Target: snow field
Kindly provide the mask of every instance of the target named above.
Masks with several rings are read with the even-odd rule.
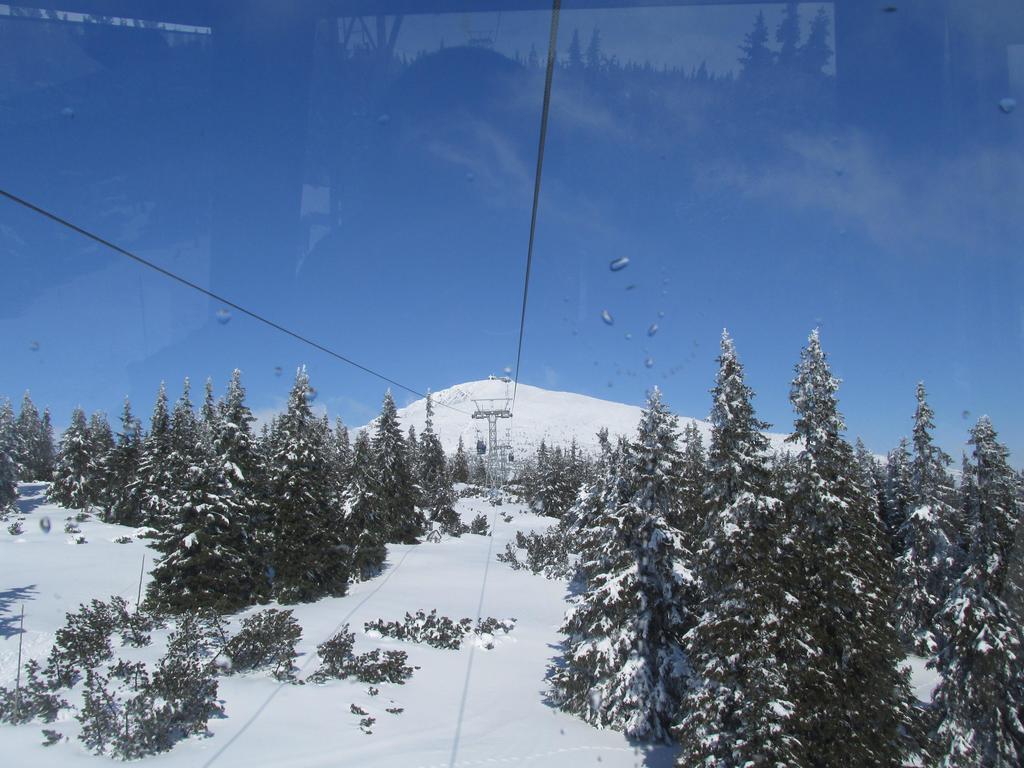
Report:
[[[282,685],[264,672],[218,678],[227,718],[210,721],[211,738],[181,741],[172,752],[144,759],[147,764],[166,766],[244,766],[410,768],[501,765],[544,766],[671,766],[674,748],[632,744],[619,733],[596,729],[545,704],[545,670],[557,653],[567,585],[511,568],[492,560],[519,531],[542,530],[554,522],[508,502],[496,508],[478,497],[458,500],[458,510],[466,523],[481,512],[497,521],[482,615],[518,619],[513,632],[495,635],[493,649],[476,646],[456,760],[452,764],[452,748],[473,638],[456,651],[366,635],[362,623],[375,619],[397,620],[419,608],[456,618],[475,618],[489,542],[486,537],[467,535],[437,543],[389,547],[387,570],[373,580],[352,585],[348,595],[290,607],[303,628],[297,661],[303,678],[318,666],[315,648],[347,621],[355,634],[357,654],[379,647],[405,650],[417,671],[404,685],[380,684],[378,696],[369,695],[369,685],[346,680],[320,685]],[[24,658],[44,659],[67,612],[81,603],[118,594],[134,602],[143,553],[148,577],[155,555],[142,540],[120,545],[112,540],[135,531],[90,520],[79,524],[88,543],[75,546],[62,530],[68,511],[45,502],[43,486],[23,483],[19,503],[25,515],[24,533],[16,537],[0,530],[0,685],[12,686],[15,679],[20,605],[25,602]],[[0,751],[7,766],[104,765],[110,759],[93,755],[77,741],[78,723],[67,711],[58,723],[0,727]],[[155,662],[161,643],[143,649],[115,648],[115,654]],[[370,736],[359,730],[359,718],[348,711],[354,703],[376,718]],[[63,732],[70,739],[45,749],[41,744],[43,726]],[[47,535],[38,521],[48,515],[53,527]],[[402,714],[387,714],[386,707],[403,707]],[[237,622],[261,606],[235,616]],[[502,522],[502,513],[513,515],[510,523]]]

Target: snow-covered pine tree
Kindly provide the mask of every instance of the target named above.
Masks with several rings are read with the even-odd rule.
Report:
[[[261,447],[252,432],[253,415],[245,402],[246,392],[241,380],[241,372],[235,368],[223,397],[217,404],[214,412],[206,418],[210,431],[213,458],[231,489],[235,506],[234,517],[245,536],[240,545],[251,570],[253,587],[262,598],[269,589],[264,570],[270,545],[268,540],[270,531],[270,505],[266,494],[264,468]]]
[[[110,462],[115,443],[113,434],[105,413],[98,411],[91,415],[88,424],[89,471],[87,481],[87,495],[90,507],[104,509],[108,508],[111,489]]]
[[[583,568],[589,577],[585,592],[574,598],[561,630],[566,635],[563,664],[551,671],[552,699],[560,707],[596,725],[621,730],[633,738],[665,739],[676,715],[687,667],[679,643],[687,627],[688,614],[685,593],[690,576],[681,560],[681,536],[668,522],[678,501],[675,494],[679,460],[676,419],[663,404],[658,389],[651,391],[634,441],[630,442],[620,467],[621,479],[607,478],[609,488],[624,482],[625,501],[594,510],[587,537],[602,544],[590,552]]]
[[[310,601],[325,596],[339,596],[345,593],[348,581],[347,556],[343,523],[337,505],[337,488],[325,432],[311,410],[309,381],[304,367],[298,369],[286,411],[275,421],[267,470],[267,493],[272,503],[270,567],[273,575],[273,595],[283,603]]]
[[[416,506],[417,489],[413,478],[412,459],[400,429],[396,407],[389,389],[385,395],[372,444],[372,448],[378,493],[377,502],[380,508],[380,517],[385,523],[388,543],[414,544],[425,531],[425,522],[422,512]]]
[[[108,464],[109,482],[104,518],[108,522],[133,526],[139,525],[142,521],[142,493],[137,478],[142,457],[142,441],[141,426],[138,420],[134,418],[129,400],[126,396],[121,418],[121,428],[117,435],[117,442],[111,453]]]
[[[932,630],[935,614],[944,601],[953,582],[960,557],[956,540],[953,481],[946,470],[951,460],[932,440],[934,414],[927,402],[924,382],[917,384],[913,436],[914,453],[910,465],[910,499],[907,505],[907,514],[898,532],[898,556],[897,565],[900,585],[897,606],[897,620],[905,644],[912,645],[920,655],[930,655],[939,650]]]
[[[886,463],[886,481],[884,491],[886,502],[886,526],[892,542],[893,550],[898,553],[900,551],[899,532],[908,515],[912,500],[912,481],[910,465],[911,456],[906,438],[901,438],[897,447],[888,453]]]
[[[253,568],[249,558],[247,536],[243,525],[245,517],[241,499],[228,474],[228,468],[209,442],[201,439],[188,455],[188,463],[176,469],[176,485],[170,494],[166,516],[168,522],[154,545],[163,555],[152,572],[153,579],[147,589],[147,601],[161,612],[180,613],[207,607],[220,612],[232,612],[251,603],[254,595]]]
[[[52,474],[53,460],[52,432],[47,436],[47,427],[30,397],[30,393],[25,391],[16,423],[19,451],[16,461],[21,468],[21,477],[22,481],[41,480],[49,480]]]
[[[9,401],[5,400],[0,406],[0,517],[14,506],[17,496],[17,483],[19,474],[17,461],[18,449],[18,437],[14,415]]]
[[[754,392],[746,385],[731,337],[724,331],[710,420],[712,431],[708,462],[707,516],[703,542],[695,556],[697,578],[703,598],[698,607],[698,623],[685,637],[684,647],[693,670],[693,681],[683,701],[675,734],[682,748],[676,764],[681,768],[702,765],[726,768],[745,766],[792,766],[805,764],[801,744],[787,721],[795,708],[787,669],[801,658],[803,646],[810,638],[794,619],[794,609],[786,587],[794,581],[795,561],[787,539],[783,502],[766,494],[769,478],[767,438],[761,433],[769,426],[756,418],[751,402]]]
[[[353,449],[350,441],[349,430],[339,417],[335,419],[334,438],[337,476],[339,485],[343,490],[348,484],[352,466],[353,456]]]
[[[207,378],[204,388],[204,399],[200,414],[201,424],[204,436],[208,440],[212,441],[218,416],[218,412],[216,400],[214,396],[213,383],[211,378]]]
[[[786,590],[794,597],[794,634],[803,640],[799,657],[789,665],[789,683],[793,706],[787,731],[798,739],[811,766],[900,766],[908,749],[905,733],[913,726],[910,708],[911,695],[906,674],[898,668],[903,659],[892,617],[894,568],[881,531],[860,484],[851,446],[841,437],[845,427],[836,398],[839,382],[831,373],[816,329],[803,350],[789,394],[796,413],[793,434],[787,439],[802,447],[796,461],[796,484],[788,501],[792,540],[797,561],[797,578]]]
[[[48,408],[44,408],[40,430],[37,439],[34,455],[34,461],[36,465],[36,473],[40,479],[48,481],[52,479],[55,460],[55,445],[51,414]]]
[[[462,436],[460,435],[457,448],[451,462],[452,470],[452,480],[456,483],[468,483],[470,478],[468,461],[464,446],[464,442]]]
[[[855,460],[859,471],[865,482],[865,489],[871,499],[876,519],[882,525],[888,540],[888,532],[886,520],[885,481],[886,480],[885,469],[875,456],[871,454],[859,436],[855,441],[854,448]]]
[[[143,520],[147,525],[158,529],[166,520],[166,512],[175,483],[169,459],[172,451],[170,418],[165,384],[161,381],[150,422],[150,430],[143,441],[139,466],[135,482],[141,499]]]
[[[353,451],[349,483],[346,491],[343,511],[346,540],[349,551],[349,569],[352,580],[365,580],[379,573],[387,554],[385,543],[388,530],[386,523],[380,516],[383,509],[376,499],[377,489],[374,464],[369,437],[365,431],[360,431],[357,435]]]
[[[972,429],[969,443],[973,448],[971,507],[967,510],[971,528],[965,569],[935,620],[945,639],[937,665],[943,676],[932,700],[938,719],[935,735],[941,768],[981,767],[988,768],[1015,768],[1024,762],[1024,643],[1020,618],[1009,606],[1019,604],[1018,585],[1012,577],[1017,533],[1024,509],[1018,481],[1007,460],[1008,454],[987,417],[982,417]]]
[[[81,408],[75,408],[72,415],[71,423],[62,435],[55,468],[54,479],[47,496],[54,502],[68,509],[87,509],[90,502],[89,488],[90,462],[88,426],[84,412]]]
[[[461,535],[461,521],[454,508],[455,496],[451,477],[442,445],[433,427],[433,417],[432,396],[428,391],[426,401],[426,420],[424,430],[420,436],[418,469],[419,475],[420,499],[430,522],[438,526],[443,532],[453,535]]]
[[[683,440],[684,446],[679,478],[680,488],[679,518],[675,523],[682,533],[687,547],[693,553],[703,542],[703,531],[707,514],[705,497],[708,481],[708,472],[702,436],[695,423],[689,422],[683,431]]]

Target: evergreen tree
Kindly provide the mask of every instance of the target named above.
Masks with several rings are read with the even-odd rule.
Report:
[[[898,531],[900,588],[897,613],[904,642],[913,644],[919,654],[929,655],[938,649],[932,632],[934,616],[947,595],[959,557],[956,551],[956,534],[953,528],[954,511],[950,502],[953,497],[952,480],[946,471],[951,459],[933,443],[931,432],[934,427],[933,412],[927,402],[923,383],[918,383],[916,392],[917,404],[915,413],[913,435],[914,455],[910,467],[910,510]]]
[[[679,534],[668,522],[676,503],[675,478],[679,463],[676,418],[666,409],[656,388],[650,395],[634,441],[630,443],[621,464],[614,469],[621,477],[605,479],[609,488],[623,482],[626,501],[598,509],[585,516],[589,521],[588,539],[602,543],[590,552],[584,566],[588,579],[586,591],[574,598],[561,630],[566,636],[563,665],[551,672],[552,697],[558,706],[596,725],[620,729],[632,738],[665,738],[676,712],[687,666],[678,644],[686,628],[686,570],[679,561],[682,549]]]
[[[87,509],[90,502],[90,452],[88,427],[84,412],[80,407],[73,410],[71,423],[62,436],[59,450],[55,465],[54,479],[48,494],[50,500],[66,508],[73,509]]]
[[[745,35],[744,41],[740,48],[743,54],[739,60],[741,67],[741,78],[749,81],[762,79],[770,70],[772,62],[772,53],[767,45],[769,36],[768,29],[763,12],[759,11],[755,19],[754,25],[751,31]]]
[[[790,687],[794,704],[788,732],[799,740],[811,766],[899,766],[909,749],[905,736],[914,726],[908,677],[899,668],[902,656],[892,618],[894,573],[883,535],[858,478],[852,449],[842,436],[845,427],[835,395],[840,383],[831,373],[816,330],[801,354],[789,395],[797,415],[790,441],[799,444],[796,485],[789,503],[798,577],[787,590],[795,598],[794,635],[808,638],[800,644],[800,655],[790,666]]]
[[[572,71],[578,72],[582,70],[584,64],[580,39],[578,29],[574,29],[571,39],[567,54],[567,66]]]
[[[20,467],[21,479],[25,481],[38,480],[48,480],[52,477],[54,456],[52,430],[47,411],[45,418],[41,418],[37,409],[31,399],[30,394],[26,391],[23,398],[16,425],[18,450],[16,461]]]
[[[141,524],[143,508],[141,488],[137,480],[142,457],[142,442],[141,425],[133,416],[129,400],[126,396],[121,418],[121,429],[117,435],[117,443],[111,452],[108,464],[109,491],[107,496],[104,517],[107,522],[133,526]]]
[[[201,411],[201,426],[203,438],[208,441],[212,441],[218,417],[217,404],[214,396],[212,379],[207,378],[204,389],[204,399]]]
[[[286,410],[275,423],[267,472],[268,497],[274,504],[271,526],[269,567],[273,576],[273,595],[283,603],[315,600],[324,596],[339,596],[345,594],[348,578],[345,539],[341,516],[335,507],[337,490],[325,434],[309,405],[310,387],[305,368],[299,368]]]
[[[910,452],[908,448],[908,441],[902,437],[897,447],[888,454],[886,464],[886,479],[884,492],[886,503],[886,527],[893,543],[894,550],[900,552],[899,533],[909,513],[913,500],[912,496],[910,460]]]
[[[353,463],[353,451],[347,426],[338,417],[335,424],[334,436],[338,481],[341,488],[347,487]]]
[[[143,518],[146,525],[158,528],[166,522],[169,499],[175,485],[170,459],[172,448],[170,418],[165,384],[161,381],[151,419],[149,432],[143,442],[136,482],[142,505]]]
[[[350,482],[346,492],[343,511],[345,529],[349,551],[349,569],[353,580],[365,580],[379,573],[387,555],[385,543],[388,530],[385,520],[381,518],[382,505],[377,500],[378,487],[374,475],[374,464],[370,439],[364,430],[357,435],[353,452]]]
[[[684,447],[679,479],[680,515],[675,524],[682,533],[688,548],[692,551],[703,541],[703,530],[707,516],[705,495],[708,481],[708,472],[702,436],[695,423],[691,422],[684,428],[683,435]]]
[[[109,505],[109,496],[112,491],[110,471],[110,462],[114,447],[114,437],[105,413],[98,411],[91,415],[88,424],[89,471],[87,481],[88,506],[106,509]]]
[[[980,766],[987,768],[1010,768],[1024,761],[1024,646],[1020,618],[1010,606],[1020,603],[1019,584],[1012,578],[1014,549],[1023,507],[1018,480],[1007,462],[1007,454],[988,418],[983,416],[970,432],[973,451],[971,508],[971,531],[965,568],[936,619],[946,641],[936,661],[943,676],[932,700],[937,713],[936,739],[941,757],[941,767]]]
[[[438,525],[441,530],[450,534],[457,535],[461,533],[461,521],[454,509],[455,495],[449,471],[441,442],[433,427],[433,411],[431,395],[428,391],[426,401],[426,418],[425,427],[420,440],[418,470],[422,504],[427,511],[429,520]]]
[[[812,21],[807,39],[797,52],[796,63],[801,71],[812,76],[820,76],[824,74],[823,70],[828,64],[832,57],[832,52],[829,42],[829,17],[824,8],[819,8]]]
[[[782,501],[765,494],[769,477],[767,461],[768,440],[761,432],[770,426],[755,417],[751,401],[754,393],[745,383],[732,340],[724,331],[711,415],[712,434],[709,455],[708,515],[704,541],[696,556],[698,581],[703,595],[697,625],[686,635],[684,646],[694,672],[694,682],[684,699],[676,734],[682,750],[676,764],[682,768],[698,765],[727,767],[803,765],[802,745],[787,722],[795,707],[787,668],[802,656],[802,647],[812,638],[797,625],[787,588],[794,580],[795,562],[788,542]]]
[[[787,2],[783,11],[783,16],[776,30],[775,38],[781,47],[777,55],[779,65],[788,69],[794,66],[799,52],[800,34],[800,20],[797,2]]]
[[[411,460],[406,444],[402,437],[395,405],[389,389],[384,398],[381,414],[378,418],[372,448],[378,493],[377,502],[380,506],[380,517],[385,523],[387,542],[413,544],[424,533],[425,523],[422,512],[415,505],[417,492],[413,479]]]
[[[469,465],[462,436],[460,435],[456,452],[452,460],[452,480],[456,483],[468,483],[470,479],[469,472]]]
[[[859,436],[855,441],[854,450],[857,467],[865,482],[865,490],[870,499],[876,520],[882,526],[888,538],[888,530],[886,522],[886,509],[885,486],[886,476],[884,467],[880,463],[868,450]]]
[[[0,406],[0,516],[14,507],[17,496],[17,482],[19,474],[17,461],[18,449],[18,437],[14,415],[9,401],[5,400]]]
[[[603,67],[603,56],[601,50],[601,43],[599,29],[595,26],[592,33],[585,55],[585,61],[587,69],[592,72],[599,72]]]

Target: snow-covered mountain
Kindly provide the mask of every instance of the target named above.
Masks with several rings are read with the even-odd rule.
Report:
[[[598,450],[597,431],[605,426],[611,435],[634,435],[642,410],[638,407],[568,392],[554,391],[519,383],[513,418],[499,420],[499,440],[509,442],[514,452],[526,456],[531,455],[542,439],[550,445],[568,446],[574,438],[583,450],[590,452]],[[512,395],[512,385],[497,378],[458,384],[431,394],[434,404],[434,428],[447,452],[454,452],[461,435],[467,451],[472,451],[478,438],[487,441],[487,420],[471,418],[478,401],[493,401],[498,408]],[[426,400],[421,399],[397,410],[404,430],[413,425],[418,434],[424,429],[426,417]],[[707,447],[711,428],[705,421],[680,416],[680,430],[691,422],[697,424]],[[773,449],[782,447],[785,435],[769,433]]]

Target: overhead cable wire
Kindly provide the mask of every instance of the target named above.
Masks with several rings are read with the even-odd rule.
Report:
[[[0,188],[0,195],[123,256],[164,276],[213,299],[263,324],[336,359],[421,398],[426,398],[425,394],[333,350],[258,313],[232,301],[138,255],[96,234],[65,219],[58,215],[4,189]],[[464,415],[471,415],[464,411],[440,401],[437,404]]]
[[[545,145],[546,141],[554,67],[557,56],[557,38],[561,0],[554,0],[552,8],[541,120],[534,184],[531,218],[523,292],[513,391],[512,408],[514,409],[519,377],[527,307],[528,291],[532,264]]]

